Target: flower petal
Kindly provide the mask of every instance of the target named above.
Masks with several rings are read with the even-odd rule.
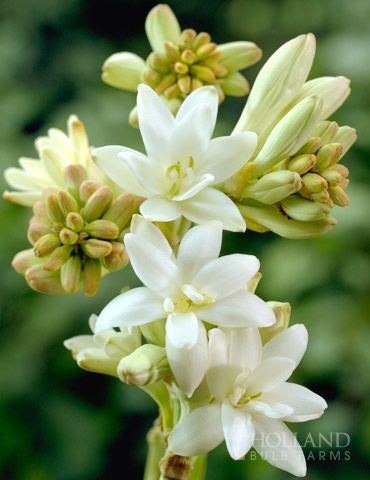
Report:
[[[297,324],[283,331],[274,337],[263,347],[262,358],[265,359],[272,357],[282,357],[291,359],[298,365],[306,351],[308,339],[308,333],[306,327],[302,324]]]
[[[143,287],[139,287],[121,294],[108,303],[98,317],[95,327],[95,332],[97,333],[110,327],[123,327],[141,325],[160,319],[165,318],[166,315],[163,308],[163,300],[153,292],[147,288]]]
[[[211,260],[196,275],[192,281],[192,285],[200,291],[213,298],[222,299],[232,294],[246,285],[247,282],[258,272],[260,265],[259,260],[254,255],[232,254]]]
[[[174,287],[174,281],[177,274],[177,265],[167,256],[167,252],[164,252],[151,243],[136,235],[132,234],[125,234],[125,246],[127,251],[133,268],[136,274],[147,287],[157,293],[166,297],[170,296]]]
[[[246,290],[242,289],[229,296],[200,308],[197,311],[197,317],[214,325],[230,328],[249,327],[249,326],[262,327],[269,326],[275,323],[276,319],[272,309],[263,301],[259,297]]]
[[[226,445],[230,455],[235,461],[243,458],[252,446],[255,436],[255,432],[251,417],[248,413],[232,407],[231,405],[224,403],[222,406],[222,422]]]
[[[284,421],[295,422],[301,422],[306,421],[320,417],[325,409],[327,408],[327,403],[323,398],[303,386],[292,383],[285,382],[268,392],[264,393],[260,398],[260,400],[269,403],[273,401],[282,403],[292,408],[295,411],[284,418]]]
[[[177,263],[182,276],[183,283],[190,283],[194,276],[202,267],[218,257],[221,249],[222,237],[222,224],[217,221],[211,221],[202,225],[191,228],[185,235],[182,240],[179,247],[177,257]]]
[[[137,152],[122,152],[117,155],[126,164],[138,183],[144,189],[147,191],[157,195],[162,193],[162,177],[161,166],[151,159]]]
[[[50,178],[44,177],[30,173],[18,168],[7,168],[4,172],[4,176],[7,183],[13,188],[24,191],[28,191],[41,190],[45,187],[52,186]]]
[[[148,219],[152,221],[158,221],[167,222],[175,220],[182,215],[182,206],[180,203],[171,201],[164,197],[159,196],[155,196],[143,202],[140,207],[140,211],[143,216]]]
[[[201,455],[210,451],[217,447],[224,439],[224,437],[221,420],[221,406],[217,403],[196,409],[176,425],[168,437],[168,444],[169,450],[179,455],[186,456],[196,456]]]
[[[263,458],[272,465],[297,476],[302,477],[306,475],[306,464],[304,455],[300,446],[297,440],[290,430],[286,426],[282,421],[255,414],[253,417],[253,422],[255,429],[256,435],[254,443],[254,447]]]
[[[223,229],[231,231],[245,231],[246,227],[245,223],[238,209],[229,197],[223,193],[213,188],[206,188],[195,196],[188,200],[182,202],[183,215],[190,220],[196,223],[201,224],[211,220],[216,220],[221,221],[223,225]]]
[[[292,408],[284,404],[275,401],[271,401],[267,403],[257,400],[249,402],[248,407],[249,411],[254,412],[260,413],[270,418],[283,418],[289,415],[293,412]]]
[[[146,197],[150,194],[144,189],[139,185],[131,171],[124,161],[118,156],[119,153],[128,152],[135,152],[135,154],[139,154],[139,152],[122,146],[114,146],[106,146],[97,148],[92,151],[92,154],[94,161],[106,174],[110,178],[118,185],[122,188],[134,194]]]
[[[167,335],[166,340],[166,351],[170,366],[178,384],[188,397],[191,397],[195,390],[201,382],[205,373],[207,365],[207,334],[205,328],[202,323],[198,320],[198,342],[191,348],[184,347],[180,348],[176,347],[171,341]]]
[[[198,342],[199,328],[199,322],[195,314],[191,312],[187,313],[180,313],[176,312],[175,314],[169,314],[166,324],[166,334],[172,345],[177,348],[191,348]]]
[[[166,164],[168,157],[168,142],[173,130],[175,126],[175,119],[170,111],[159,96],[155,93],[153,89],[141,83],[138,87],[137,105],[139,125],[140,130],[147,154],[149,158],[155,160],[157,164]]]
[[[258,328],[252,327],[247,328],[226,329],[230,339],[230,346],[229,361],[230,365],[236,365],[240,367],[242,371],[252,371],[260,364],[262,355],[262,343]]]
[[[130,233],[134,234],[138,236],[148,242],[149,242],[164,253],[167,256],[172,259],[174,259],[173,251],[166,238],[160,230],[154,224],[143,217],[141,215],[135,214],[132,218],[130,226]]]
[[[208,172],[213,174],[215,178],[214,182],[217,183],[228,179],[244,166],[251,157],[255,150],[257,145],[257,135],[253,132],[244,132],[235,135],[215,138],[210,141],[203,163],[198,173]]]
[[[195,183],[187,189],[182,184],[182,192],[172,198],[172,200],[178,202],[187,200],[193,197],[201,191],[205,189],[209,185],[213,183],[214,179],[213,175],[209,174],[205,174],[195,179]]]
[[[253,395],[271,390],[285,381],[290,377],[296,366],[292,360],[286,358],[276,357],[271,357],[264,361],[253,371],[249,374],[246,380],[246,395]]]
[[[47,174],[54,183],[60,187],[64,187],[64,170],[66,166],[70,164],[69,158],[62,153],[54,148],[50,147],[46,147],[41,150],[40,154],[40,158],[43,166]]]
[[[16,192],[4,191],[3,198],[12,202],[19,205],[25,206],[32,207],[37,201],[42,200],[42,195],[41,191]]]

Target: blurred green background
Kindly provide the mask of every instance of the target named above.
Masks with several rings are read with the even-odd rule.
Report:
[[[301,33],[313,31],[318,37],[318,49],[311,76],[344,75],[352,79],[352,96],[333,118],[341,124],[358,128],[359,140],[342,162],[351,169],[350,207],[333,212],[340,225],[322,238],[302,241],[284,240],[272,234],[225,234],[224,254],[236,251],[258,255],[261,260],[263,277],[257,293],[266,300],[290,301],[293,307],[292,323],[306,323],[310,337],[309,349],[293,378],[326,397],[330,408],[319,421],[290,425],[302,443],[310,432],[317,447],[307,444],[308,480],[368,478],[370,442],[370,413],[368,409],[370,353],[369,309],[370,264],[368,211],[370,204],[368,151],[370,147],[369,124],[370,97],[369,88],[370,1],[366,0],[275,0],[169,1],[182,26],[208,31],[218,43],[242,39],[255,41],[265,51],[262,61],[246,73],[251,81],[270,54],[284,42]],[[25,234],[31,210],[0,201],[1,245],[0,434],[0,470],[2,479],[31,480],[89,480],[122,478],[141,479],[145,453],[145,434],[156,416],[154,404],[143,393],[116,380],[80,370],[62,345],[62,340],[88,331],[87,320],[91,312],[96,313],[126,285],[136,286],[136,281],[129,269],[104,278],[100,292],[92,300],[81,294],[61,298],[44,296],[30,290],[22,277],[11,268],[10,261],[16,252],[29,247]],[[2,0],[0,7],[0,115],[1,168],[16,166],[18,156],[35,156],[33,140],[52,126],[65,130],[68,115],[76,112],[86,125],[92,145],[122,144],[141,149],[140,133],[128,126],[127,116],[135,101],[134,95],[111,88],[100,81],[101,65],[110,54],[124,50],[133,51],[144,57],[150,52],[144,32],[145,15],[156,2],[137,0]],[[260,460],[232,461],[222,445],[210,455],[207,480],[244,479],[277,480],[293,478]],[[245,99],[229,99],[221,106],[216,135],[227,134],[239,118]],[[351,445],[341,448],[317,445],[320,432],[327,439],[331,432],[344,432],[351,436]]]

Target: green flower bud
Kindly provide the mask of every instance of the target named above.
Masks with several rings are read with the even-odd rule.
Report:
[[[291,312],[291,307],[289,303],[281,303],[279,302],[271,301],[267,302],[268,306],[273,309],[276,319],[276,323],[269,327],[258,328],[260,333],[263,345],[264,345],[275,336],[280,333],[284,330],[288,328],[290,320]]]
[[[62,286],[67,293],[75,293],[81,289],[81,280],[82,264],[81,259],[79,255],[71,255],[67,262],[61,267],[61,271],[60,278]]]
[[[104,331],[94,335],[95,342],[101,345],[107,355],[113,357],[120,359],[130,354],[137,348],[141,345],[134,336],[129,334],[126,332],[118,332],[109,328],[110,333],[106,334],[102,343],[99,337],[107,331]]]
[[[101,278],[101,266],[100,261],[92,258],[88,258],[85,262],[84,267],[84,290],[86,295],[91,296],[95,295],[99,287]]]
[[[153,51],[164,53],[164,44],[167,40],[177,45],[180,35],[180,27],[176,17],[170,7],[164,4],[159,4],[150,11],[145,22],[145,30],[149,41]]]
[[[230,72],[239,71],[256,63],[262,56],[262,51],[255,43],[246,41],[239,41],[222,44],[218,48],[222,55],[220,60],[220,64],[227,68]]]
[[[65,264],[68,260],[74,248],[74,245],[64,245],[55,249],[46,260],[43,266],[44,269],[50,271],[55,271],[61,268],[61,266]]]
[[[273,204],[280,201],[289,195],[298,191],[301,187],[301,178],[298,173],[287,170],[281,170],[279,171],[272,172],[262,177],[254,183],[250,183],[243,189],[243,196],[253,198],[265,204]]]
[[[314,131],[313,136],[320,137],[324,146],[326,144],[332,143],[339,130],[338,125],[336,122],[324,121],[320,123],[319,123]]]
[[[281,201],[281,206],[284,211],[289,217],[303,222],[320,220],[324,218],[330,212],[331,208],[324,203],[319,203],[305,199],[297,195],[293,195],[288,197]]]
[[[140,329],[144,337],[148,343],[156,345],[163,347],[165,346],[165,319],[157,320],[157,321],[142,325],[140,325]]]
[[[68,213],[78,211],[79,208],[77,203],[74,197],[70,194],[67,192],[61,191],[59,192],[58,193],[58,198],[60,207],[64,217],[68,215]]]
[[[297,155],[306,154],[316,154],[319,149],[323,146],[323,143],[320,137],[311,137],[306,143],[297,153]]]
[[[79,194],[80,200],[83,202],[87,202],[87,201],[92,195],[94,193],[102,186],[99,182],[91,180],[86,180],[80,185]]]
[[[339,143],[333,143],[322,146],[316,155],[317,159],[316,166],[316,170],[324,170],[332,166],[337,163],[337,161],[341,158],[343,151],[343,146]]]
[[[16,272],[20,274],[24,275],[27,270],[31,267],[38,265],[44,261],[35,255],[33,249],[28,249],[20,252],[15,255],[12,261],[12,265]]]
[[[137,55],[127,52],[121,52],[111,55],[104,63],[102,69],[103,71],[102,76],[102,80],[109,85],[121,89],[135,92],[139,83],[141,82],[142,73],[145,67],[145,61]]]
[[[102,239],[116,239],[119,234],[119,230],[116,224],[108,220],[99,219],[93,221],[85,226],[84,231],[91,236],[95,238]]]
[[[170,73],[166,75],[165,75],[159,83],[155,89],[158,94],[163,94],[164,91],[176,82],[176,74],[174,73]]]
[[[327,189],[328,185],[326,180],[320,175],[313,173],[308,173],[303,176],[302,177],[302,183],[305,188],[310,192],[314,193],[318,193],[322,191]]]
[[[327,169],[320,172],[320,175],[327,181],[329,186],[332,187],[337,185],[342,181],[343,177],[340,172],[340,169],[337,168],[337,165],[335,165],[331,168]]]
[[[291,171],[298,173],[299,175],[303,175],[315,167],[316,163],[316,156],[313,154],[303,154],[292,158],[286,163],[286,168]]]
[[[60,239],[58,235],[53,233],[47,233],[41,237],[35,242],[34,247],[34,252],[37,257],[43,257],[49,254],[56,248],[61,244]]]
[[[62,243],[66,245],[72,245],[76,244],[79,238],[79,235],[75,232],[74,231],[67,228],[63,228],[59,233],[59,237]]]
[[[342,144],[343,148],[342,156],[346,155],[345,154],[353,144],[356,141],[357,137],[356,130],[350,127],[346,126],[343,126],[338,128],[338,130],[337,134],[334,139],[334,142]]]
[[[27,237],[30,243],[33,245],[43,236],[47,234],[53,234],[53,231],[45,225],[41,224],[36,221],[30,223],[27,233]]]
[[[67,125],[68,129],[68,135],[71,141],[73,148],[73,154],[74,160],[77,164],[84,165],[87,169],[91,160],[90,150],[87,133],[83,123],[79,119],[76,115],[71,115],[68,119]]]
[[[91,372],[104,374],[117,377],[116,368],[117,370],[118,359],[107,356],[104,351],[99,348],[86,348],[77,354],[76,359],[78,365],[83,369]]]
[[[128,264],[129,260],[127,252],[123,244],[118,242],[112,242],[112,252],[107,256],[102,259],[102,263],[104,267],[110,271],[115,271],[120,269],[124,267]]]
[[[66,294],[66,292],[61,284],[59,272],[50,272],[44,269],[42,265],[36,265],[29,268],[25,273],[25,277],[28,284],[32,289],[38,292],[43,293],[55,295],[59,295]]]
[[[75,198],[79,198],[79,194],[80,186],[87,178],[87,174],[86,170],[82,165],[76,164],[71,164],[66,167],[64,171],[64,181],[67,191]]]
[[[333,187],[329,187],[328,191],[331,198],[336,205],[341,206],[348,206],[350,202],[348,195],[345,192],[341,186],[338,185]]]
[[[47,214],[52,221],[53,222],[59,225],[63,225],[65,218],[65,217],[60,207],[58,198],[57,194],[53,193],[52,193],[48,195],[47,194],[46,203],[46,210]]]
[[[233,72],[226,76],[222,85],[222,90],[226,95],[237,96],[243,96],[248,94],[250,89],[249,84],[245,77],[241,73],[237,72]]]
[[[102,258],[108,255],[112,252],[112,244],[106,241],[97,239],[90,238],[84,241],[80,244],[83,251],[87,256],[93,259],[97,259]]]
[[[129,115],[129,121],[130,125],[136,128],[138,128],[138,120],[137,107],[135,106],[131,111]]]
[[[90,196],[85,205],[83,209],[83,216],[86,222],[90,222],[102,216],[109,207],[111,203],[113,198],[113,194],[110,188],[106,186],[101,186]]]
[[[148,57],[147,59],[147,63],[151,69],[152,69],[162,74],[167,74],[170,70],[170,66],[167,60],[165,55],[157,52],[152,52]]]
[[[76,232],[79,232],[83,229],[84,225],[84,221],[82,217],[79,213],[75,212],[72,212],[67,215],[65,223],[68,228]]]
[[[118,365],[117,370],[118,377],[121,381],[130,385],[141,386],[153,384],[162,379],[170,374],[169,366],[165,348],[149,344],[144,344],[129,355],[121,359]]]

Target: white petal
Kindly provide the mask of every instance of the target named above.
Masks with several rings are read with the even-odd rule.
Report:
[[[152,221],[158,221],[167,222],[175,220],[182,215],[182,206],[180,203],[171,201],[164,197],[159,196],[155,196],[143,202],[140,207],[140,211],[143,216],[148,219]]]
[[[32,207],[37,201],[42,200],[42,195],[41,191],[18,192],[14,192],[4,191],[3,198],[12,202],[19,205]]]
[[[196,273],[206,264],[218,257],[221,248],[222,236],[222,223],[215,221],[211,221],[203,225],[197,226],[192,228],[186,233],[181,242],[178,250],[177,259],[178,266],[181,272],[183,282],[190,282]]]
[[[204,223],[210,220],[216,220],[221,221],[223,225],[223,229],[231,231],[245,231],[246,227],[245,223],[238,209],[229,197],[223,193],[213,188],[206,188],[187,201],[182,202],[183,214],[185,217],[194,222],[200,224]]]
[[[95,327],[95,333],[110,327],[123,327],[141,325],[166,317],[163,307],[163,300],[150,290],[144,287],[139,287],[121,294],[108,303],[99,315]]]
[[[184,456],[196,456],[204,454],[216,448],[224,439],[221,420],[221,406],[217,403],[199,408],[193,411],[176,425],[168,438],[168,446],[169,450],[176,454]]]
[[[258,328],[252,327],[247,328],[227,329],[230,340],[230,344],[229,363],[232,365],[236,365],[240,367],[242,371],[250,370],[251,371],[255,369],[260,364],[262,355],[262,343]]]
[[[188,111],[188,113],[179,120],[177,116],[176,121],[176,126],[172,133],[169,142],[169,155],[171,160],[171,164],[175,164],[178,161],[186,161],[192,156],[195,166],[196,173],[198,168],[207,149],[212,131],[210,125],[212,110],[207,104],[199,104]],[[208,173],[206,170],[202,173]]]
[[[199,386],[204,376],[207,365],[207,336],[205,328],[202,323],[198,321],[199,334],[197,343],[190,349],[185,347],[181,348],[176,347],[171,341],[167,335],[166,338],[166,351],[170,366],[178,384],[188,397],[191,397],[196,388]]]
[[[267,403],[257,400],[248,403],[248,411],[260,413],[270,418],[281,418],[285,417],[289,415],[293,412],[292,408],[284,404],[277,402],[272,401]]]
[[[26,157],[19,157],[18,162],[25,171],[30,174],[37,177],[42,178],[47,178],[45,171],[42,164],[40,160]]]
[[[172,198],[172,200],[178,202],[187,200],[193,197],[201,191],[205,189],[209,185],[213,183],[214,179],[213,175],[209,174],[205,174],[196,178],[196,182],[186,190],[186,186],[182,185],[182,192]]]
[[[122,188],[134,194],[147,197],[150,193],[144,189],[138,183],[127,165],[118,155],[124,152],[133,152],[137,155],[143,155],[134,150],[121,146],[105,146],[97,148],[92,151],[92,155],[95,163],[104,171],[106,175]]]
[[[154,224],[143,217],[135,213],[132,218],[130,226],[130,233],[134,234],[145,240],[153,245],[160,250],[167,256],[172,259],[174,258],[173,251],[166,238],[160,230]]]
[[[69,350],[78,352],[83,350],[87,348],[95,348],[97,347],[96,343],[95,343],[92,335],[80,335],[68,339],[63,342],[63,345]]]
[[[200,308],[197,311],[197,315],[200,319],[219,326],[231,328],[248,327],[250,326],[261,327],[269,326],[275,323],[276,319],[274,314],[271,308],[257,296],[246,290],[241,289],[229,296]]]
[[[138,152],[122,152],[117,155],[128,167],[139,185],[143,186],[143,189],[157,195],[162,193],[163,175],[161,165],[159,165],[154,161],[143,155]]]
[[[125,234],[125,246],[127,251],[133,268],[136,274],[147,287],[155,292],[165,296],[171,296],[172,288],[168,289],[173,284],[177,271],[177,265],[167,256],[167,252],[165,253],[154,245],[134,234]]]
[[[248,376],[246,384],[246,391],[247,395],[254,395],[271,390],[280,384],[284,382],[290,377],[296,366],[292,360],[286,358],[272,357],[264,361],[252,372]]]
[[[233,394],[234,383],[236,379],[241,372],[240,368],[236,366],[228,365],[219,365],[219,366],[208,369],[206,373],[206,378],[208,386],[213,396],[220,402],[222,402],[231,395]]]
[[[70,163],[68,159],[64,154],[57,150],[51,147],[46,147],[41,150],[40,157],[41,161],[46,172],[49,177],[60,187],[64,187],[64,170]]]
[[[244,132],[235,135],[215,138],[210,141],[205,157],[203,160],[203,164],[198,172],[203,173],[208,172],[213,174],[215,178],[215,183],[223,181],[229,178],[242,168],[247,162],[255,151],[257,144],[257,135],[253,132]]]
[[[298,365],[306,351],[308,339],[308,333],[306,327],[302,324],[297,324],[283,331],[271,339],[263,348],[262,358],[266,359],[270,357],[284,357],[293,360]]]
[[[294,410],[294,413],[287,415],[284,419],[285,421],[294,422],[301,422],[310,420],[321,416],[323,412],[327,407],[326,401],[321,397],[303,386],[292,383],[285,382],[270,391],[263,394],[260,398],[261,400],[269,403],[272,401],[280,402],[290,407]]]
[[[297,476],[302,477],[306,475],[306,464],[304,455],[300,446],[296,438],[285,425],[282,421],[274,419],[268,418],[262,415],[253,415],[253,423],[255,428],[256,434],[254,443],[254,447],[263,458],[272,465]]]
[[[230,295],[241,288],[245,286],[248,281],[258,272],[260,265],[259,261],[254,255],[233,254],[215,259],[211,261],[200,270],[192,280],[192,285],[200,291],[213,298],[221,299]]]
[[[26,191],[41,190],[45,187],[52,186],[51,178],[45,178],[26,172],[21,169],[17,168],[9,168],[4,171],[4,176],[7,183],[13,188],[20,190]]]
[[[233,407],[225,402],[222,406],[222,421],[226,445],[230,455],[235,461],[243,458],[252,446],[253,444],[255,433],[254,427],[249,414]]]
[[[191,348],[198,342],[199,328],[199,324],[202,324],[198,320],[195,314],[191,312],[187,313],[177,313],[168,315],[168,318],[166,324],[166,333],[172,345],[177,348]]]
[[[165,164],[168,157],[168,142],[175,125],[175,121],[173,116],[160,97],[148,85],[140,84],[138,87],[137,106],[139,126],[148,157],[155,160],[158,164],[162,162]]]
[[[209,331],[209,348],[208,346],[209,353],[208,364],[208,368],[217,367],[221,365],[229,365],[229,339],[227,335],[220,329],[214,328]]]
[[[213,132],[216,121],[218,108],[218,97],[217,90],[212,86],[206,86],[196,90],[186,97],[185,101],[182,104],[176,116],[176,123],[182,122],[182,120],[192,109],[200,104],[207,104],[211,108],[210,117],[208,120],[208,124],[210,129],[208,136],[209,139]]]

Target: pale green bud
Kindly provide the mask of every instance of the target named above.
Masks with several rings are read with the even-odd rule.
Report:
[[[61,267],[61,273],[60,278],[62,286],[67,293],[75,293],[81,289],[81,276],[82,266],[81,259],[79,255],[71,255],[67,262]]]
[[[52,221],[57,224],[62,225],[64,224],[65,217],[61,209],[59,204],[58,195],[54,193],[50,193],[52,194],[47,195],[46,202],[46,210],[47,214]]]
[[[343,179],[343,177],[341,173],[340,174],[340,169],[337,168],[337,165],[332,166],[334,167],[321,171],[320,170],[320,175],[325,178],[331,188],[332,187],[338,185]]]
[[[323,143],[320,137],[311,137],[306,143],[297,153],[298,155],[305,154],[316,154],[316,153],[323,145]]]
[[[130,385],[141,386],[153,384],[162,379],[170,374],[169,366],[165,348],[149,344],[145,344],[138,348],[131,354],[121,359],[118,365],[117,370],[118,377],[121,381]]]
[[[75,212],[71,212],[66,216],[66,220],[65,223],[68,228],[76,232],[80,232],[83,229],[84,225],[84,221],[82,217],[79,213]]]
[[[112,329],[109,329],[108,334],[104,335],[104,338],[99,338],[107,331],[103,331],[99,333],[94,335],[94,340],[100,345],[101,345],[107,355],[113,357],[120,359],[130,354],[137,348],[140,346],[140,342],[132,335],[126,332],[118,332]]]
[[[76,244],[79,238],[79,235],[75,232],[74,231],[67,228],[63,228],[59,233],[59,237],[62,243],[66,245],[72,245]]]
[[[79,189],[79,197],[82,202],[87,202],[88,199],[102,186],[100,182],[93,180],[87,180],[83,182],[82,182]]]
[[[91,296],[95,295],[99,287],[101,278],[101,266],[100,261],[92,258],[87,258],[84,265],[84,290],[86,295]]]
[[[250,88],[247,80],[241,73],[237,72],[233,72],[225,77],[222,84],[222,88],[223,92],[227,95],[236,96],[243,96],[248,94]]]
[[[49,254],[56,248],[60,245],[60,239],[58,235],[53,233],[47,233],[41,237],[35,242],[34,247],[34,252],[37,257],[43,257]]]
[[[180,27],[175,15],[169,6],[164,4],[159,4],[150,11],[146,18],[145,25],[145,30],[149,41],[153,51],[164,53],[164,44],[167,40],[177,45],[180,35]]]
[[[182,32],[181,36],[183,41],[185,41],[186,46],[189,48],[190,46],[195,50],[196,50],[203,46],[207,44],[211,41],[211,37],[209,33],[205,32],[201,32],[198,34],[192,29],[187,29]]]
[[[80,244],[82,249],[87,256],[91,258],[96,259],[102,258],[108,255],[112,252],[112,244],[106,241],[98,239],[89,238],[89,239],[84,241]]]
[[[129,260],[127,252],[123,244],[118,242],[111,242],[112,248],[112,252],[107,256],[102,259],[102,263],[104,267],[110,271],[115,271],[120,269],[124,267],[128,264]]]
[[[213,71],[209,68],[204,66],[198,65],[192,65],[190,69],[190,71],[192,74],[203,82],[212,84],[216,81],[216,77]]]
[[[91,236],[95,238],[102,239],[116,239],[119,234],[119,230],[116,224],[108,220],[97,219],[93,221],[85,226],[84,231]]]
[[[273,204],[280,201],[289,195],[298,191],[301,187],[301,178],[298,173],[287,170],[280,170],[278,171],[272,172],[262,177],[254,183],[249,183],[243,191],[243,196],[253,198],[265,204]]]
[[[79,119],[76,115],[70,115],[67,122],[68,131],[68,135],[71,141],[74,157],[75,163],[88,167],[88,164],[91,159],[90,149],[88,139],[87,133],[83,123]]]
[[[76,357],[77,364],[83,369],[91,372],[100,373],[108,375],[117,377],[117,373],[116,371],[118,362],[118,358],[109,357],[101,348],[87,348],[79,352]]]
[[[332,143],[334,139],[338,132],[338,125],[336,122],[324,121],[320,123],[319,123],[315,129],[313,135],[313,136],[321,138],[323,145]]]
[[[334,139],[335,142],[338,143],[342,144],[343,148],[342,156],[346,155],[345,154],[353,144],[356,141],[357,137],[356,131],[355,129],[348,126],[343,126],[338,128],[338,131]]]
[[[323,203],[319,203],[305,199],[298,195],[293,195],[288,197],[281,201],[281,206],[286,214],[293,219],[298,220],[303,222],[321,220],[326,215],[330,212],[331,208],[327,204]]]
[[[43,236],[47,234],[53,234],[53,231],[45,225],[41,224],[36,221],[30,223],[27,233],[27,237],[30,243],[33,245]]]
[[[86,222],[90,222],[102,216],[109,207],[111,203],[113,198],[113,194],[110,188],[106,186],[101,186],[90,196],[85,205],[83,209],[83,216]]]
[[[127,225],[131,219],[132,215],[137,211],[138,207],[138,203],[136,197],[128,192],[124,192],[115,200],[111,206],[105,213],[103,217],[104,220],[108,220],[115,223],[118,227],[120,231],[122,229]]]
[[[211,42],[197,48],[195,54],[196,52],[196,57],[197,61],[201,61],[206,59],[210,56],[215,52],[217,48],[217,44],[212,42]],[[226,72],[227,74],[227,69]]]
[[[145,62],[142,58],[135,54],[127,52],[120,52],[112,55],[104,62],[102,69],[103,70],[102,79],[107,84],[120,89],[137,92],[137,85],[141,82],[143,70],[145,69]]]
[[[254,131],[258,134],[276,121],[279,117],[280,112],[290,103],[304,83],[310,70],[313,60],[315,52],[315,37],[311,34],[306,35],[301,35],[294,39],[286,43],[275,52],[264,65],[257,77],[248,99],[247,103],[237,124],[233,133],[237,133],[248,130]]]
[[[37,257],[32,249],[28,249],[17,253],[14,257],[11,264],[17,273],[24,275],[29,268],[39,264],[43,263],[43,259]]]
[[[310,192],[314,193],[318,193],[322,191],[327,189],[328,185],[325,179],[320,175],[313,173],[308,173],[303,176],[302,177],[302,183],[305,188]]]
[[[286,168],[291,171],[296,172],[300,175],[302,175],[314,168],[316,164],[316,156],[313,154],[303,154],[290,159],[286,164]]]
[[[75,198],[79,198],[80,185],[87,179],[87,174],[86,169],[81,165],[77,164],[73,164],[67,166],[64,171],[64,182],[68,192]]]
[[[323,146],[318,152],[316,158],[316,169],[323,170],[328,168],[336,164],[341,157],[343,152],[343,146],[339,143],[332,143]]]
[[[61,268],[61,266],[65,264],[68,260],[74,248],[74,245],[62,245],[54,250],[46,260],[43,266],[44,269],[50,271],[55,271]]]
[[[78,204],[77,203],[74,197],[69,193],[64,191],[59,191],[58,194],[59,205],[64,216],[66,216],[71,212],[75,212],[79,210]]]
[[[28,284],[31,288],[38,292],[43,293],[49,294],[58,295],[66,294],[66,292],[61,284],[60,280],[60,276],[59,272],[50,272],[44,269],[42,265],[36,265],[28,269],[25,273],[25,277]]]
[[[130,125],[136,128],[140,127],[139,126],[138,121],[137,106],[135,106],[131,111],[129,115],[129,121]]]
[[[344,102],[350,94],[350,80],[342,75],[337,77],[322,77],[311,80],[307,82],[302,86],[294,100],[294,104],[309,96],[318,95],[323,101],[323,107],[320,120],[324,120],[332,115]]]
[[[274,206],[261,205],[245,205],[237,204],[238,208],[248,224],[249,219],[256,224],[266,228],[283,237],[294,239],[304,239],[316,237],[327,232],[337,224],[337,221],[333,218],[326,215],[321,220],[315,221],[304,221],[304,222],[292,219],[285,215]]]
[[[267,171],[275,165],[281,160],[294,154],[305,144],[312,135],[321,112],[322,102],[320,98],[316,97],[310,97],[303,100],[297,105],[286,115],[279,122],[272,131],[258,155],[254,161],[256,165],[254,176],[259,176]]]
[[[283,303],[272,301],[267,302],[267,304],[274,312],[276,319],[276,323],[269,327],[258,328],[260,333],[263,345],[267,343],[271,339],[284,330],[287,329],[290,321],[291,311],[291,307],[289,303]]]
[[[343,188],[339,185],[333,187],[329,187],[328,191],[331,198],[336,205],[341,206],[348,206],[350,202],[348,195],[345,192]]]
[[[237,41],[223,44],[218,46],[218,50],[223,54],[219,62],[231,72],[238,71],[254,64],[262,58],[262,51],[255,43],[246,41]]]
[[[174,73],[169,73],[163,77],[157,86],[155,90],[158,94],[163,94],[165,90],[171,86],[172,85],[176,83],[176,74]]]
[[[52,225],[52,222],[48,216],[46,208],[43,202],[39,201],[34,204],[33,208],[33,212],[38,223],[50,226]]]

